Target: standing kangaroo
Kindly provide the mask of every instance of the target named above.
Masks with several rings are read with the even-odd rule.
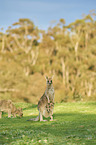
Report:
[[[33,121],[40,121],[38,120],[42,121],[46,121],[47,120],[43,120],[43,116],[47,118],[48,117],[52,118],[49,120],[52,121],[53,120],[53,116],[51,115],[53,115],[54,103],[54,90],[52,82],[52,78],[50,78],[46,77],[46,82],[47,86],[46,84],[46,89],[44,93],[40,99],[38,103],[39,116],[38,114],[37,118],[29,119],[28,121],[32,120]]]

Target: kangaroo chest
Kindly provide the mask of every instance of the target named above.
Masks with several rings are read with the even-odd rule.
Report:
[[[51,89],[47,89],[45,92],[45,93],[49,98],[51,100],[55,99],[54,98],[54,88],[49,88]]]

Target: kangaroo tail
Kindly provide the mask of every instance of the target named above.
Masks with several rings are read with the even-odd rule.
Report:
[[[39,115],[35,118],[33,118],[26,121],[39,121]]]

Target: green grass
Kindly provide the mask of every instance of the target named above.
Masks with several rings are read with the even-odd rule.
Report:
[[[96,103],[94,102],[90,102],[86,103],[67,103],[55,104],[54,113],[54,121],[50,122],[51,121],[43,122],[39,122],[25,121],[31,118],[36,117],[38,114],[37,106],[32,104],[20,103],[16,104],[17,108],[19,106],[23,107],[24,116],[20,119],[19,117],[15,118],[8,118],[6,114],[4,112],[2,120],[1,118],[0,120],[0,145],[4,144],[19,145],[95,145],[96,143]]]

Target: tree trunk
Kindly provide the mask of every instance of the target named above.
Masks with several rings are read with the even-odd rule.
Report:
[[[88,94],[87,92],[88,96],[89,97],[90,97],[92,93],[92,83],[88,83]]]
[[[88,43],[87,45],[88,41],[88,33],[86,33],[85,36],[85,47],[87,50]]]
[[[78,40],[75,45],[75,54],[76,60],[78,60],[77,55],[78,51],[78,47],[79,43]]]
[[[61,58],[62,69],[63,79],[63,83],[65,86],[65,64],[63,58]]]
[[[66,71],[66,84],[68,88],[69,86],[68,87],[69,78],[69,73],[67,69]]]

